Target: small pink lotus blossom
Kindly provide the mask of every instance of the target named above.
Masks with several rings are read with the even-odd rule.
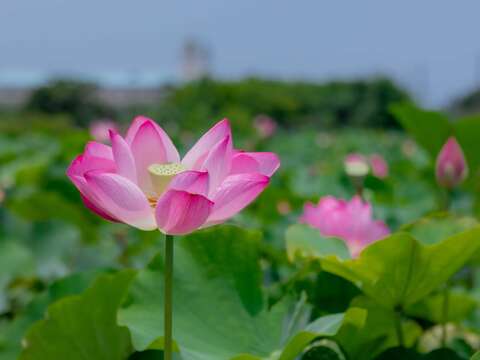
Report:
[[[279,166],[279,160],[276,154],[267,152],[243,152],[233,148],[231,129],[228,120],[222,120],[201,137],[181,160],[177,150],[164,130],[151,119],[139,116],[133,122],[124,138],[115,131],[110,131],[111,146],[95,142],[87,143],[84,153],[75,158],[66,172],[80,192],[86,206],[92,211],[108,220],[122,222],[144,230],[152,230],[157,228],[164,233],[173,235],[189,233],[197,229],[221,223],[238,213],[258,196],[269,183],[270,178]]]
[[[463,152],[458,142],[454,137],[450,137],[443,146],[436,160],[436,177],[439,184],[447,188],[452,188],[460,184],[468,175],[468,166]]]
[[[277,123],[271,117],[264,115],[258,115],[254,120],[254,126],[256,129],[261,138],[268,138],[272,136],[275,132],[277,128]]]
[[[351,253],[352,257],[357,257],[363,249],[371,243],[387,236],[390,232],[386,224],[380,220],[374,220],[372,217],[372,207],[368,202],[364,202],[359,196],[355,196],[349,201],[338,199],[332,196],[327,196],[320,199],[317,206],[311,203],[305,204],[304,211],[300,221],[320,230],[320,232],[323,236],[336,237],[343,239],[346,243]]]
[[[369,171],[369,167],[368,160],[364,155],[357,153],[349,153],[345,158],[344,163],[345,171],[349,176],[356,177],[363,177],[367,175]]]
[[[373,154],[369,156],[369,161],[372,172],[374,176],[380,179],[384,179],[384,178],[388,177],[389,172],[389,168],[387,163],[383,157],[381,155],[377,154]]]
[[[118,132],[118,128],[115,122],[108,120],[99,120],[93,122],[90,126],[90,134],[94,140],[105,143],[109,141],[110,139],[109,131],[112,130]]]

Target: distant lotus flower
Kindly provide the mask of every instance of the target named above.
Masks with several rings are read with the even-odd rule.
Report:
[[[450,137],[443,146],[436,160],[436,177],[439,184],[447,188],[452,188],[460,184],[468,175],[468,166],[463,152],[458,142],[454,137]]]
[[[260,137],[265,138],[271,137],[275,132],[277,128],[277,123],[270,117],[263,115],[258,115],[254,120],[254,125]]]
[[[109,141],[110,140],[110,136],[109,131],[112,130],[117,132],[118,130],[116,123],[110,120],[99,120],[94,122],[93,122],[90,127],[90,134],[94,140],[105,143]]]
[[[361,154],[355,153],[349,153],[345,158],[344,163],[345,171],[349,176],[354,177],[363,177],[367,175],[369,171],[369,166],[367,158]]]
[[[126,223],[143,230],[159,229],[164,233],[172,235],[189,233],[197,229],[224,222],[239,212],[259,195],[269,183],[270,178],[279,166],[279,160],[276,154],[265,152],[242,152],[233,148],[232,136],[228,120],[220,121],[204,135],[200,139],[181,160],[177,150],[164,130],[153,121],[144,117],[136,117],[124,138],[115,131],[110,129],[111,147],[97,142],[91,142],[87,144],[84,152],[73,161],[68,169],[67,174],[80,192],[85,204],[89,209],[108,220]]]
[[[409,158],[412,158],[418,150],[417,151],[417,146],[415,142],[414,141],[410,139],[407,139],[403,141],[401,148],[404,155]]]
[[[389,170],[388,165],[384,158],[380,155],[378,154],[372,154],[369,159],[371,169],[374,176],[381,179],[388,177]]]
[[[358,195],[348,201],[330,196],[327,196],[320,199],[317,206],[310,203],[305,204],[304,211],[300,221],[320,230],[320,232],[323,236],[336,237],[343,239],[346,243],[351,253],[352,257],[357,257],[363,249],[371,243],[387,236],[390,232],[386,224],[380,220],[374,220],[372,217],[372,207],[368,202],[364,202]]]
[[[282,200],[277,203],[277,211],[282,215],[286,215],[290,213],[291,211],[291,207],[290,203],[286,200]]]

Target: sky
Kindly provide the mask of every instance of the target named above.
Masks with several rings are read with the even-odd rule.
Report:
[[[160,74],[163,79],[178,78],[181,48],[187,38],[193,37],[207,44],[212,54],[212,71],[214,75],[226,78],[256,75],[286,79],[303,79],[322,81],[337,78],[346,79],[381,74],[390,75],[410,89],[424,105],[431,107],[445,106],[456,97],[463,95],[480,83],[480,43],[478,39],[480,4],[478,0],[446,1],[432,0],[309,0],[295,1],[269,0],[176,0],[172,1],[152,0],[127,1],[123,0],[41,0],[0,0],[0,79],[20,77],[24,74],[61,74],[119,72]]]

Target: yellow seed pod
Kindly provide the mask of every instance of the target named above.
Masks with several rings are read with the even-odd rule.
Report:
[[[166,189],[170,183],[173,178],[177,175],[185,171],[186,169],[182,164],[178,163],[167,163],[165,164],[153,164],[148,167],[148,169],[153,187],[153,189],[156,193],[158,195],[162,194]]]

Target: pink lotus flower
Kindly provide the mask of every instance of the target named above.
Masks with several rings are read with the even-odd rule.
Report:
[[[310,203],[305,204],[304,211],[300,221],[320,230],[320,233],[324,236],[341,238],[345,241],[351,253],[352,257],[357,257],[363,249],[371,243],[387,236],[390,232],[386,224],[380,220],[374,220],[372,217],[372,207],[368,202],[364,202],[358,195],[348,201],[330,196],[327,196],[320,199],[317,206]]]
[[[468,175],[468,166],[463,152],[458,142],[454,137],[450,137],[443,146],[436,160],[436,177],[439,184],[448,188],[452,188],[460,184]]]
[[[90,126],[90,134],[94,140],[101,142],[107,142],[110,140],[110,136],[109,131],[111,130],[118,131],[118,129],[116,123],[110,120],[100,120],[93,122]]]
[[[271,117],[264,115],[258,115],[254,120],[254,125],[260,137],[265,138],[271,137],[275,132],[277,128],[277,124]]]
[[[369,161],[372,172],[374,176],[380,179],[384,179],[384,178],[388,177],[389,172],[389,168],[387,163],[383,157],[381,155],[377,154],[373,154],[369,156]]]
[[[279,166],[279,159],[275,153],[244,152],[233,149],[232,136],[228,120],[220,121],[203,136],[198,141],[182,159],[169,137],[154,121],[144,117],[136,117],[124,138],[115,131],[110,131],[111,147],[97,142],[87,143],[84,153],[75,158],[66,173],[80,192],[85,204],[89,209],[108,220],[122,222],[144,230],[160,229],[163,233],[174,235],[189,233],[197,229],[221,223],[238,213],[261,193],[269,183],[270,178]]]

